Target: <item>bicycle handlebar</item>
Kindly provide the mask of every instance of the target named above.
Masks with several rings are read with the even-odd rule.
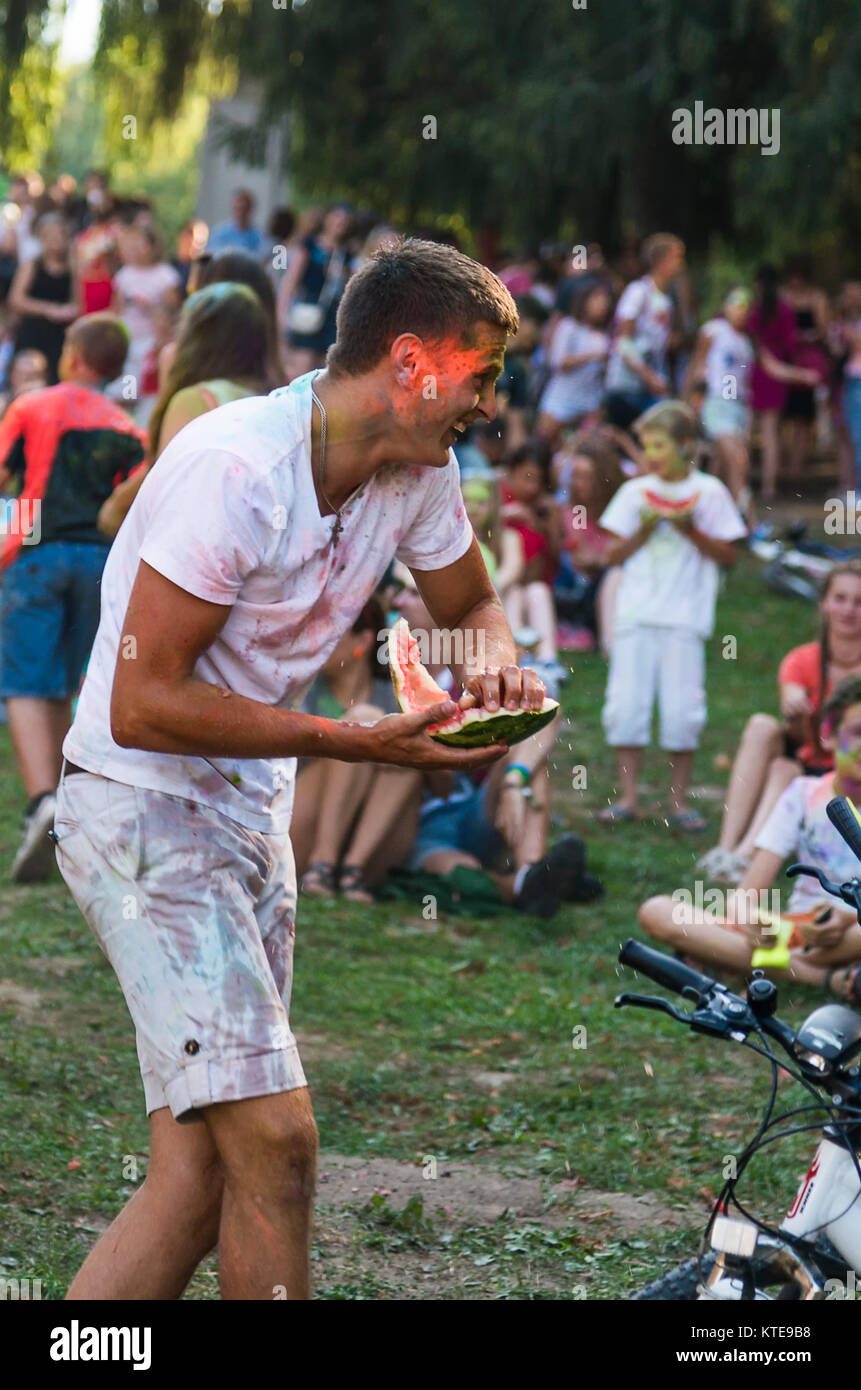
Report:
[[[715,981],[701,974],[681,961],[668,956],[630,937],[620,949],[619,958],[620,963],[627,965],[667,988],[683,995],[685,988],[694,990],[698,996],[707,995],[715,986]]]
[[[828,818],[857,858],[861,862],[861,818],[852,801],[846,797],[837,797],[828,802],[826,812]]]

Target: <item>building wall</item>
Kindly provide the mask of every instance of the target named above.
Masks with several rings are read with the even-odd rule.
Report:
[[[243,83],[233,98],[213,102],[199,157],[200,175],[196,214],[211,226],[229,217],[231,196],[236,187],[246,187],[256,199],[255,221],[264,231],[274,208],[291,205],[290,177],[282,171],[282,158],[287,148],[287,121],[269,131],[262,151],[264,162],[260,167],[234,159],[222,143],[225,123],[249,127],[254,124],[259,108],[259,96],[252,85]]]

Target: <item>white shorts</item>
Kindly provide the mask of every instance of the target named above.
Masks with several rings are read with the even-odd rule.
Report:
[[[644,747],[650,743],[653,707],[657,695],[660,717],[660,748],[677,752],[695,750],[707,715],[704,678],[704,639],[688,630],[656,626],[623,630],[614,636],[611,647],[608,682],[602,720],[608,744],[614,747]]]
[[[711,396],[704,401],[700,420],[707,439],[713,440],[732,435],[746,442],[750,431],[751,413],[749,407],[742,401]]]
[[[248,829],[212,809],[175,796],[122,784],[91,773],[63,774],[57,796],[55,827],[58,865],[70,891],[116,973],[134,1023],[148,1114],[168,1104],[176,1119],[197,1120],[201,1106],[295,1089],[307,1085],[289,1020],[296,899],[295,864],[288,834],[269,835]]]

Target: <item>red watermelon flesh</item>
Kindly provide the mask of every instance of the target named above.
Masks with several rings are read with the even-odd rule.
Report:
[[[498,710],[490,711],[483,707],[464,709],[458,705],[450,718],[442,723],[428,726],[428,732],[436,741],[457,747],[480,747],[502,741],[511,744],[521,741],[545,726],[556,716],[559,707],[556,701],[546,698],[539,709]],[[421,662],[419,645],[411,635],[406,620],[401,617],[390,630],[388,645],[390,667],[395,693],[400,709],[404,712],[423,710],[450,698],[436,683]]]
[[[650,510],[661,516],[669,518],[683,516],[692,512],[699,499],[700,494],[696,493],[682,500],[673,500],[651,490],[645,489],[643,495],[646,503]]]

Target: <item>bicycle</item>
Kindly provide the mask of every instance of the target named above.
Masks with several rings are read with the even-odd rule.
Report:
[[[699,1254],[632,1295],[635,1301],[804,1301],[835,1297],[838,1289],[854,1289],[861,1264],[861,1016],[842,1004],[826,1004],[814,1010],[796,1032],[777,1017],[778,987],[760,970],[754,970],[744,998],[678,959],[630,938],[620,950],[619,961],[694,1003],[691,1011],[682,1010],[663,997],[621,993],[614,1007],[636,1006],[661,1011],[698,1033],[741,1044],[767,1058],[772,1068],[771,1094],[760,1126],[737,1162],[735,1175],[727,1180],[711,1212]],[[788,1134],[821,1129],[823,1138],[781,1226],[773,1228],[747,1211],[736,1194],[736,1185],[756,1152]],[[861,819],[847,798],[834,798],[827,807],[828,818],[861,861]],[[818,879],[824,890],[853,907],[861,923],[861,879],[854,877],[839,887],[810,865],[790,865],[786,875],[810,874]],[[817,1103],[774,1115],[780,1069],[795,1077],[812,1095]],[[782,1130],[778,1126],[797,1117],[802,1121]],[[779,1045],[789,1062],[774,1052],[772,1042]],[[828,1120],[811,1118],[824,1111]]]
[[[838,548],[826,542],[809,540],[806,536],[807,528],[805,522],[794,522],[779,532],[772,526],[765,524],[755,528],[748,540],[748,546],[752,553],[765,562],[762,577],[767,586],[779,593],[811,602],[819,602],[823,582],[836,563],[861,556],[859,548]]]

